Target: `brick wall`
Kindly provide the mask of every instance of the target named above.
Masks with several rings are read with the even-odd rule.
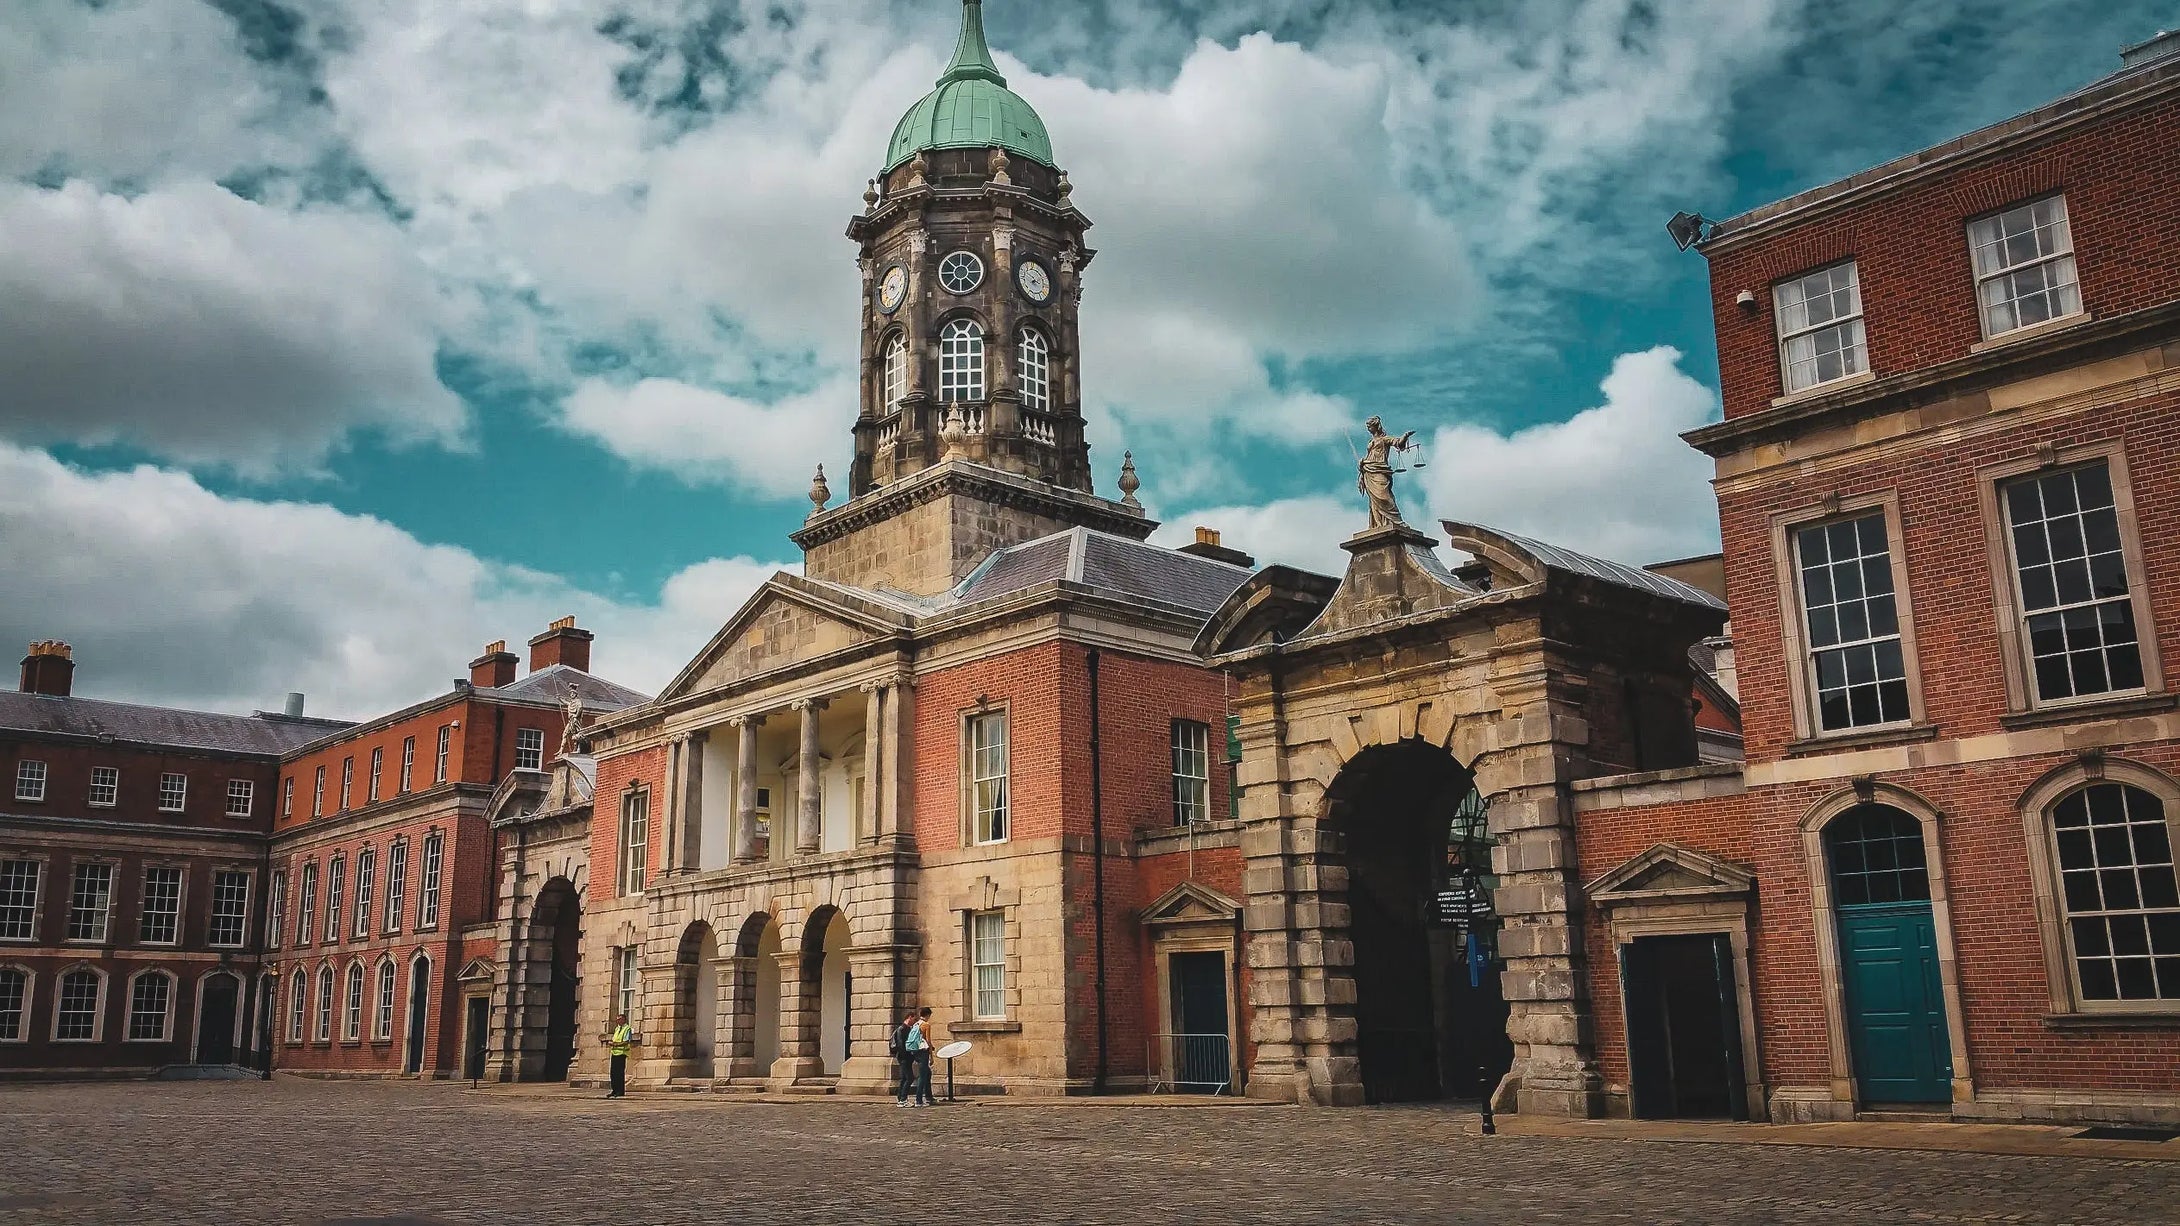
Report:
[[[94,745],[27,739],[0,739],[0,811],[171,827],[261,834],[268,829],[278,801],[274,791],[277,766],[268,758],[255,759],[115,744]],[[45,798],[38,801],[16,798],[17,769],[25,759],[46,764]],[[119,773],[116,803],[111,807],[93,807],[89,802],[90,773],[94,767],[114,767]],[[187,781],[183,808],[177,813],[158,808],[162,774],[181,773]],[[227,817],[228,788],[231,780],[248,780],[254,788],[250,817]]]
[[[621,862],[619,841],[623,799],[632,783],[649,787],[649,835],[647,857],[647,877],[655,878],[663,866],[667,753],[664,745],[601,757],[597,764],[589,857],[592,905],[607,903],[617,896]]]
[[[2162,101],[2087,128],[2055,135],[2024,150],[1926,179],[1863,203],[1712,252],[1710,262],[1725,414],[1729,419],[1764,409],[1782,393],[1771,288],[1778,281],[1850,257],[1857,258],[1871,368],[1880,378],[1964,356],[1981,340],[1966,231],[1969,219],[2055,190],[2065,191],[2084,306],[2096,318],[2115,316],[2180,299],[2180,249],[2171,238],[2180,227],[2180,163],[2169,152],[2180,139],[2180,98],[2169,94]],[[1751,315],[1734,304],[1743,289],[1754,292],[1759,308]]]

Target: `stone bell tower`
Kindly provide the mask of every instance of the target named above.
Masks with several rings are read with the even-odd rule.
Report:
[[[871,183],[847,233],[858,245],[862,281],[860,394],[849,504],[828,510],[826,486],[813,492],[820,505],[796,540],[805,547],[811,576],[930,594],[950,586],[991,550],[1080,524],[1141,539],[1154,528],[1132,498],[1118,503],[1094,496],[1080,395],[1078,317],[1082,273],[1094,255],[1082,242],[1091,223],[1073,206],[1068,176],[1057,166],[1043,120],[1005,84],[984,37],[982,0],[966,0],[956,53],[934,89],[904,115],[890,140],[882,175]]]

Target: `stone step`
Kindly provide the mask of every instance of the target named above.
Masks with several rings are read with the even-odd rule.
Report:
[[[837,1077],[802,1078],[786,1089],[788,1094],[827,1095],[836,1093]]]
[[[1857,1110],[1856,1119],[1860,1122],[1902,1123],[1949,1123],[1952,1118],[1948,1111],[1914,1108],[1896,1108],[1879,1107]]]

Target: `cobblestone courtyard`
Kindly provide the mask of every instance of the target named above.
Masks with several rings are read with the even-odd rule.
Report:
[[[883,1103],[772,1104],[670,1096],[610,1102],[569,1092],[281,1081],[0,1088],[0,1222],[567,1223],[1058,1223],[1571,1222],[2180,1223],[2180,1163],[1475,1135],[1473,1117],[1456,1111],[980,1105],[911,1112]]]

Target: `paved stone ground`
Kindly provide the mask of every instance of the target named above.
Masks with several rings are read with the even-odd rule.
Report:
[[[1381,1223],[2090,1223],[2180,1223],[2180,1163],[1473,1135],[1473,1117],[1448,1109],[1311,1110],[989,1105],[903,1111],[886,1102],[742,1103],[689,1095],[609,1101],[576,1093],[284,1080],[256,1082],[0,1087],[0,1222],[325,1223],[801,1223]]]

